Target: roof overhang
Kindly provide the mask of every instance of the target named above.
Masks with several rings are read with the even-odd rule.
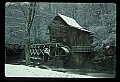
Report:
[[[63,20],[64,21],[68,24],[66,25],[70,25],[68,26],[78,29],[82,31],[89,32],[90,33],[92,31],[89,31],[80,26],[75,20],[71,18],[64,15],[62,15],[58,13],[58,17],[59,15]]]

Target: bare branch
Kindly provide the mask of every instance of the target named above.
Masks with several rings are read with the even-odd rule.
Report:
[[[33,20],[35,17],[35,11],[36,1],[33,6],[34,7],[32,11],[33,12],[32,17],[30,24],[30,28],[31,28]]]
[[[19,5],[27,21],[28,22],[27,16],[26,15],[20,3],[19,4]]]
[[[10,6],[12,2],[10,2],[10,3],[6,9],[5,8],[5,12]]]

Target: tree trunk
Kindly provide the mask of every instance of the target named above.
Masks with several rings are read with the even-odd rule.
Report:
[[[35,7],[36,3],[31,2],[29,8],[29,14],[28,19],[27,23],[28,21],[27,27],[26,40],[25,53],[26,65],[29,65],[30,63],[30,31],[33,21],[35,13]]]
[[[26,65],[29,65],[30,63],[30,31],[28,29],[26,36],[26,42],[25,51],[25,55],[26,57],[25,56],[26,60]]]

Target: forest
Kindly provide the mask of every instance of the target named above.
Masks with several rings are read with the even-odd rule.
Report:
[[[116,70],[116,4],[114,3],[73,3],[45,2],[37,2],[35,8],[35,17],[33,21],[32,26],[30,30],[30,44],[36,44],[49,43],[49,35],[48,26],[52,21],[53,19],[57,14],[58,13],[65,15],[72,18],[76,20],[78,24],[79,24],[84,28],[91,31],[94,34],[93,39],[93,43],[91,44],[93,48],[93,52],[89,57],[88,62],[92,64],[95,68],[99,70],[103,70],[115,72]],[[27,25],[27,21],[25,17],[24,14],[25,13],[27,17],[29,15],[28,12],[29,11],[28,7],[29,3],[27,2],[22,2],[20,3],[22,7],[25,12],[23,13],[19,5],[19,2],[7,2],[5,5],[5,45],[10,44],[18,44],[22,46],[25,45],[26,37],[26,33],[27,29],[26,27]]]

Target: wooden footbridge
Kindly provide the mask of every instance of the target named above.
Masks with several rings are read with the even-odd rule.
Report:
[[[50,60],[54,58],[57,58],[64,61],[64,64],[68,59],[68,57],[70,53],[70,50],[65,46],[64,46],[60,43],[48,43],[44,44],[35,44],[31,45],[30,50],[30,60],[34,62],[37,61],[41,61],[41,60],[45,62],[48,62],[46,61]]]

